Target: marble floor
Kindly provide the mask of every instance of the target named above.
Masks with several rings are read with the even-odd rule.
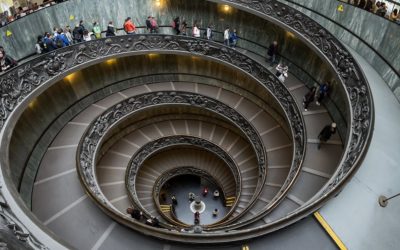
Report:
[[[194,214],[190,208],[191,201],[190,201],[188,196],[191,191],[197,196],[204,202],[205,206],[205,210],[200,215],[200,225],[206,225],[215,223],[219,221],[229,212],[229,208],[225,207],[222,198],[217,199],[213,197],[214,190],[219,188],[215,184],[211,183],[206,180],[196,176],[186,175],[182,175],[184,176],[179,176],[172,179],[168,182],[169,186],[167,193],[167,203],[172,204],[170,196],[175,195],[178,203],[175,207],[175,212],[176,216],[180,221],[190,225],[194,225]],[[205,196],[202,195],[203,189],[206,185],[209,189],[209,193]],[[218,209],[218,215],[214,217],[212,213],[214,209]]]

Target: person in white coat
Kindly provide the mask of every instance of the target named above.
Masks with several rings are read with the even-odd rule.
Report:
[[[194,24],[192,32],[193,37],[199,38],[200,36],[200,30],[197,25],[198,24]]]
[[[227,46],[229,46],[229,39],[230,31],[229,27],[226,27],[225,31],[224,29],[224,44]]]

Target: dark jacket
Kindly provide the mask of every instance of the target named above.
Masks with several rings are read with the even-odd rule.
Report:
[[[152,27],[151,22],[148,18],[146,21],[146,26],[149,31]]]
[[[306,103],[310,103],[314,101],[314,99],[316,88],[314,87],[304,96],[304,100],[302,100]]]
[[[115,29],[113,25],[108,25],[106,32],[106,37],[115,36]]]
[[[65,34],[61,33],[63,34],[59,34],[55,39],[55,42],[57,47],[63,47],[68,46],[70,45],[68,39]],[[61,43],[61,44],[63,45],[59,46],[57,45]]]
[[[82,42],[83,32],[82,28],[80,27],[75,27],[72,33],[73,38],[75,42]]]
[[[2,60],[0,60],[0,72],[6,71],[7,70],[13,67],[17,66],[17,62],[14,59],[7,55],[4,55],[4,61]]]
[[[278,45],[274,46],[276,45],[272,44],[269,46],[268,53],[267,52],[268,56],[272,56],[277,54],[278,50]]]
[[[54,50],[58,48],[57,47],[54,42],[53,39],[46,37],[44,40],[45,48],[46,46],[46,51],[49,52]]]
[[[336,133],[336,128],[334,128],[332,129],[331,125],[326,125],[328,126],[325,126],[322,130],[319,135],[319,139],[323,141],[325,141],[329,140],[332,135]]]

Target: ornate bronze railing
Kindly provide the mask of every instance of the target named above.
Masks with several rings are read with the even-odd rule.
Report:
[[[218,146],[204,139],[191,136],[179,135],[181,136],[170,136],[161,138],[148,143],[142,147],[133,155],[127,168],[125,181],[128,192],[128,195],[132,202],[138,206],[141,206],[141,203],[137,196],[136,187],[136,178],[141,166],[148,158],[161,151],[172,147],[187,146],[191,146],[200,148],[214,154],[223,161],[228,167],[234,178],[235,186],[236,184],[234,196],[240,197],[241,179],[240,171],[231,156]],[[162,185],[166,182],[165,178],[156,181],[153,189],[154,195],[158,197],[158,194]],[[224,190],[224,186],[222,182],[217,184]],[[146,210],[142,206],[142,210],[149,214]],[[177,170],[176,174],[182,174]],[[189,170],[193,168],[185,168]]]
[[[82,138],[78,148],[77,162],[78,172],[84,185],[88,192],[92,194],[94,199],[107,208],[112,208],[112,206],[103,195],[95,177],[95,167],[97,152],[101,147],[102,141],[114,126],[126,118],[141,110],[164,105],[188,105],[210,111],[217,114],[230,122],[234,125],[245,135],[255,152],[258,164],[259,178],[258,185],[262,186],[266,177],[266,152],[260,136],[251,123],[247,121],[244,117],[232,108],[216,100],[202,95],[175,91],[165,91],[154,93],[146,93],[131,97],[111,107],[105,111],[93,121]],[[196,146],[205,146],[211,150],[227,163],[230,168],[235,171],[236,165],[232,159],[212,143],[197,138],[187,137],[172,137],[170,138],[163,138],[152,143],[150,142],[143,147],[132,157],[128,167],[126,178],[126,184],[132,199],[137,205],[141,205],[136,196],[135,183],[136,174],[143,163],[147,158],[157,151],[170,145],[189,144]],[[234,178],[241,178],[238,173]],[[255,192],[254,199],[256,198],[258,192]],[[239,179],[236,179],[237,183],[240,183]]]
[[[272,75],[259,65],[254,63],[247,57],[226,48],[207,42],[190,38],[179,39],[172,36],[153,36],[142,36],[120,37],[109,39],[104,39],[61,49],[32,60],[16,68],[1,76],[0,119],[1,136],[2,140],[1,149],[4,156],[7,151],[9,140],[4,137],[10,132],[23,108],[27,106],[28,102],[57,80],[74,71],[114,56],[122,56],[137,53],[147,53],[151,51],[181,53],[192,53],[216,59],[235,66],[239,69],[247,72],[258,80],[272,92],[280,102],[291,123],[295,141],[295,151],[304,153],[304,131],[298,109],[294,103],[293,99]],[[225,0],[215,1],[229,4],[269,20],[295,33],[327,61],[336,73],[339,80],[348,97],[349,116],[350,124],[345,153],[338,169],[325,187],[312,199],[300,208],[286,217],[265,226],[254,228],[250,230],[226,232],[219,234],[210,234],[192,235],[175,232],[169,232],[168,239],[180,241],[182,236],[186,236],[187,241],[203,243],[202,239],[207,239],[207,243],[223,242],[246,239],[259,236],[282,227],[305,216],[322,205],[328,198],[338,193],[350,175],[356,170],[364,156],[372,134],[374,114],[372,95],[367,82],[359,66],[346,48],[324,28],[302,13],[274,0]],[[7,172],[8,160],[3,158],[1,162],[2,172],[2,180],[12,189]],[[151,232],[154,236],[164,238],[165,232],[144,225],[141,229],[145,232]],[[15,206],[23,207],[22,202],[15,198],[16,192],[7,192],[7,199]],[[302,160],[300,154],[296,153],[291,172],[296,171]],[[37,221],[29,216],[21,215],[22,221]],[[120,221],[117,217],[111,215],[115,220]]]

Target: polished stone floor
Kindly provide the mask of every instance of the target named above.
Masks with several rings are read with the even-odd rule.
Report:
[[[219,188],[216,185],[205,180],[197,176],[183,175],[184,176],[179,176],[172,179],[168,182],[167,202],[171,203],[171,196],[175,195],[178,203],[175,206],[175,212],[176,216],[180,221],[190,225],[194,225],[194,214],[190,208],[191,201],[189,199],[189,193],[192,192],[204,202],[205,206],[205,210],[200,215],[200,225],[206,225],[218,222],[229,212],[229,208],[225,207],[222,198],[213,198],[213,191]],[[204,187],[208,187],[209,191],[206,196],[201,195]],[[218,209],[218,216],[213,216],[213,209]]]

